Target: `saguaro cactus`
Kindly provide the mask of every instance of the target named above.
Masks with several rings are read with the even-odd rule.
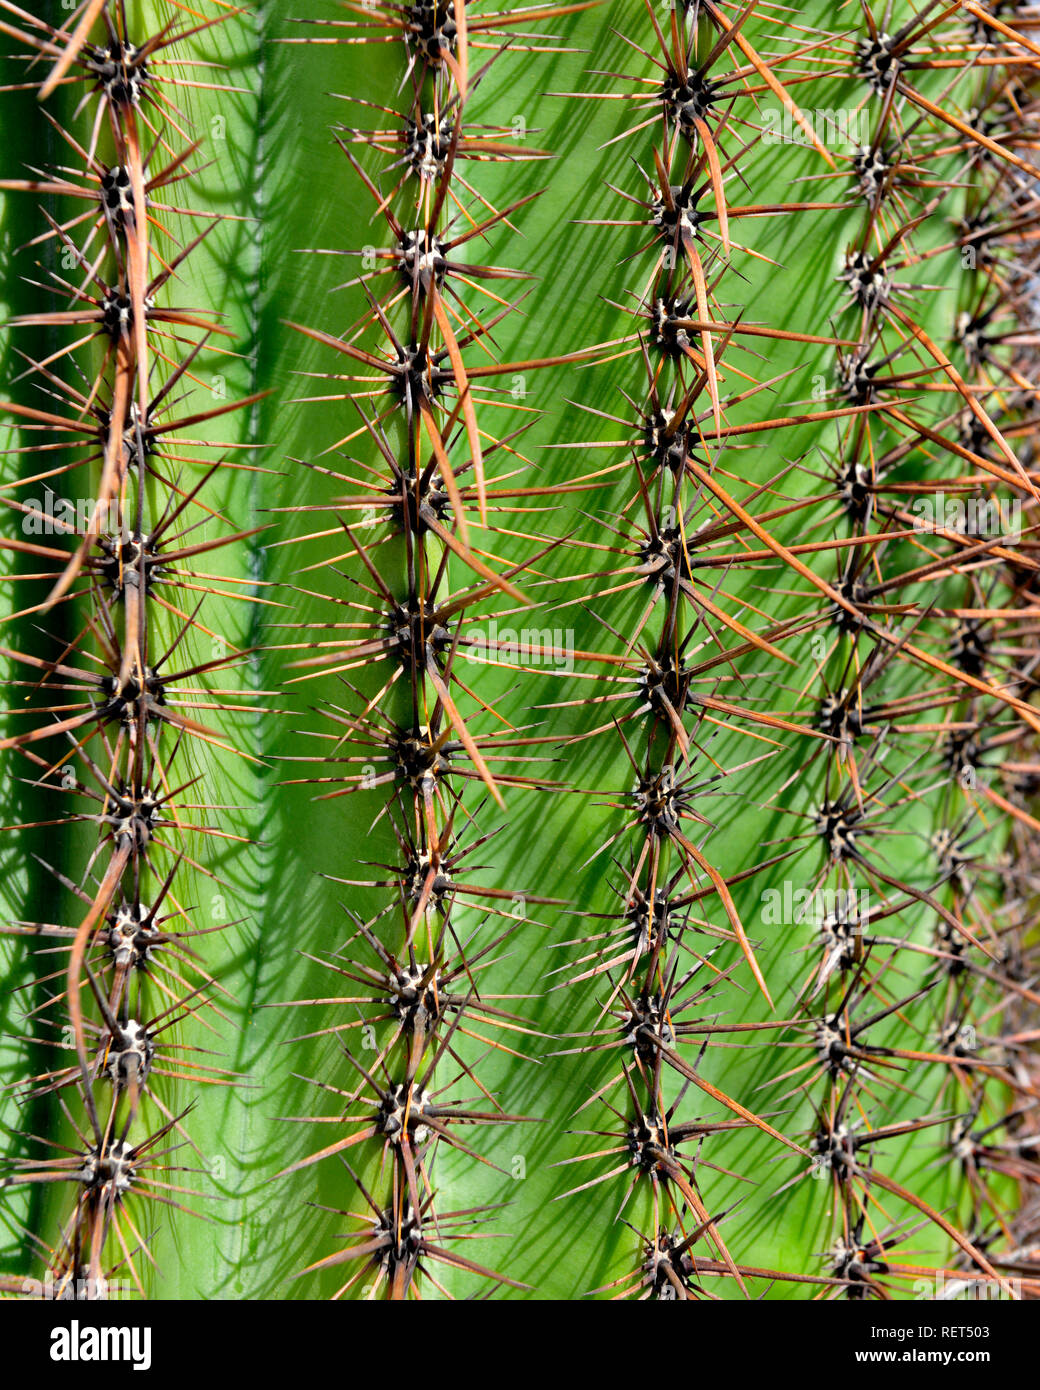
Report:
[[[4,949],[7,973],[3,1288],[15,1296],[421,1297],[882,1299],[1036,1295],[1037,993],[1035,985],[1036,671],[1035,18],[1032,6],[926,3],[809,6],[382,0],[262,8],[100,1],[41,16],[0,0],[9,49],[4,183],[7,449]]]

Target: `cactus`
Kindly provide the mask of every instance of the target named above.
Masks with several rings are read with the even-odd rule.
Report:
[[[213,1298],[873,1299],[1037,1296],[1034,855],[1036,780],[1034,121],[1035,17],[1030,6],[931,3],[768,5],[381,0],[263,8],[92,0],[50,19],[0,0],[10,141],[3,171],[6,459],[5,957],[3,1288],[10,1296]]]

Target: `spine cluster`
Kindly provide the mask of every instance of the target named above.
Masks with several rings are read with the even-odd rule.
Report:
[[[394,1300],[415,1297],[421,1277],[448,1292],[453,1271],[523,1287],[462,1253],[492,1214],[487,1205],[446,1212],[437,1198],[435,1159],[446,1151],[496,1169],[469,1139],[469,1129],[525,1123],[482,1079],[486,1055],[521,1057],[534,1029],[498,987],[514,936],[545,899],[495,879],[483,860],[502,828],[484,831],[485,817],[515,795],[550,788],[548,741],[522,717],[529,651],[510,624],[533,605],[525,591],[556,542],[530,529],[551,491],[530,480],[522,443],[532,413],[511,385],[530,373],[589,355],[502,362],[494,332],[516,309],[516,286],[528,273],[483,260],[489,237],[510,230],[534,192],[497,209],[480,188],[481,165],[544,160],[547,153],[470,114],[482,84],[552,44],[527,29],[584,6],[540,6],[480,17],[455,4],[375,5],[298,42],[400,43],[399,98],[394,105],[353,104],[377,124],[333,127],[354,190],[372,207],[375,246],[314,249],[352,257],[361,272],[343,286],[363,310],[349,326],[292,325],[338,357],[336,400],[350,400],[349,430],[327,449],[358,461],[350,473],[305,459],[337,488],[331,532],[342,540],[322,566],[336,581],[326,621],[296,634],[293,682],[334,678],[314,773],[304,776],[325,799],[358,798],[347,823],[389,829],[393,857],[377,879],[361,879],[352,857],[329,870],[333,879],[377,893],[382,905],[365,921],[345,902],[354,924],[350,937],[317,944],[345,996],[296,1002],[305,1009],[334,1007],[319,1031],[341,1036],[343,1076],[315,1078],[336,1100],[336,1138],[287,1168],[289,1174],[338,1157],[367,1208],[343,1212],[361,1223],[356,1235],[309,1270],[343,1269],[336,1298],[353,1291]],[[497,542],[526,551],[519,563],[499,555]],[[509,711],[498,708],[503,676],[508,679]],[[310,537],[330,543],[325,526]]]
[[[1003,1297],[1035,1292],[1034,1261],[1020,1250],[1013,1211],[1036,1182],[1036,1070],[1028,1055],[1036,1000],[1029,963],[1035,737],[1031,518],[1037,495],[1031,450],[1015,449],[1035,411],[1030,87],[1036,58],[1028,29],[924,8],[867,20],[863,35],[797,31],[766,14],[755,32],[780,50],[759,55],[742,20],[709,3],[673,8],[666,22],[646,3],[644,34],[623,33],[645,65],[596,94],[626,107],[616,140],[637,143],[644,187],[614,189],[628,210],[599,227],[638,226],[644,236],[631,262],[650,273],[629,295],[644,389],[626,441],[616,441],[629,496],[610,520],[625,588],[639,580],[648,599],[636,625],[625,611],[603,619],[639,659],[636,690],[595,733],[620,739],[634,784],[615,803],[625,822],[607,841],[620,872],[620,911],[575,978],[604,977],[624,1062],[600,1097],[616,1119],[608,1173],[653,1198],[633,1272],[607,1286],[614,1296],[715,1297],[704,1277],[816,1285],[818,1296],[861,1298],[975,1285]],[[766,1132],[745,1179],[759,1181],[762,1154],[795,1150],[796,1175],[769,1185],[764,1211],[780,1211],[791,1188],[816,1177],[825,1267],[760,1268],[752,1247],[731,1253],[700,1185],[721,1160],[709,1137],[742,1125]],[[822,325],[795,309],[780,327],[761,323],[753,300],[734,314],[742,260],[761,255],[751,231],[765,217],[799,229],[776,256],[809,239],[843,249]],[[793,897],[795,923],[815,933],[802,979],[775,961],[787,998],[760,1020],[734,998],[735,966],[710,940],[734,939],[769,1004],[771,985],[737,913],[757,901]],[[754,346],[769,363],[793,343],[834,368],[812,377],[817,454],[773,472],[740,459],[745,441],[776,455],[809,415],[763,418],[766,380],[748,381],[740,351]],[[766,135],[783,127],[821,160],[801,184],[830,198],[765,204],[755,196]],[[760,852],[747,846],[738,872],[708,845],[715,791],[775,814],[782,831]],[[713,1044],[738,1042],[761,1051],[769,1096],[727,1095],[702,1074]],[[748,757],[725,766],[716,754],[723,726],[746,735]],[[920,1142],[944,1174],[939,1204],[921,1179]],[[852,149],[840,147],[837,105],[845,127],[868,132]],[[785,917],[758,912],[766,934]]]
[[[20,563],[6,624],[24,643],[3,646],[9,701],[4,751],[10,779],[25,782],[44,818],[8,833],[36,830],[42,847],[25,918],[3,928],[33,954],[34,972],[26,983],[25,1049],[35,1075],[10,1078],[33,1118],[51,1115],[44,1139],[14,1139],[3,1186],[39,1185],[62,1193],[57,1236],[44,1226],[27,1233],[40,1250],[46,1296],[99,1298],[118,1287],[144,1295],[150,1242],[164,1208],[180,1207],[203,1163],[183,1121],[201,1085],[235,1083],[219,1061],[226,1018],[206,964],[206,945],[228,888],[217,865],[237,838],[221,805],[215,759],[233,750],[238,674],[244,654],[211,624],[228,618],[229,592],[212,568],[223,549],[245,540],[215,500],[216,481],[249,469],[248,455],[227,456],[214,422],[248,402],[219,400],[231,332],[206,308],[180,302],[184,276],[221,218],[192,206],[187,190],[203,157],[181,104],[212,83],[214,64],[193,57],[192,41],[229,17],[224,5],[205,16],[185,10],[151,35],[129,29],[124,5],[81,4],[62,29],[6,3],[0,27],[23,61],[26,88],[40,95],[33,163],[46,145],[54,168],[3,181],[4,193],[41,204],[32,287],[41,306],[7,325],[23,368],[5,410],[20,428],[20,446],[9,451],[4,548]],[[51,918],[38,915],[41,898],[56,908]]]

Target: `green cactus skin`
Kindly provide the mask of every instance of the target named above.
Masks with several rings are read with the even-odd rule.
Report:
[[[239,537],[208,554],[183,668],[212,660],[214,632],[246,655],[211,685],[219,742],[187,738],[175,783],[230,840],[175,831],[176,892],[195,928],[207,989],[185,1001],[170,1041],[235,1084],[211,1086],[182,1064],[120,1103],[138,1139],[192,1105],[166,1179],[198,1194],[150,1219],[139,1291],[156,1298],[938,1298],[962,1280],[985,1296],[1035,1297],[1036,1245],[1025,1218],[1035,1186],[1034,677],[1033,33],[1027,7],[1002,7],[994,22],[902,3],[869,19],[840,7],[535,5],[415,5],[407,41],[395,5],[273,4],[257,15],[203,6],[211,24],[166,55],[220,61],[179,94],[159,164],[200,139],[177,204],[224,217],[156,298],[220,320],[231,356],[207,343],[187,396],[214,470],[202,535]],[[98,842],[91,824],[21,828],[66,814],[66,795],[8,743],[3,872],[6,1003],[2,1118],[9,1136],[2,1287],[71,1267],[56,1243],[83,1183],[26,1184],[27,1131],[63,1142],[85,1119],[83,1084],[24,1102],[28,1080],[53,1066],[37,1016],[64,1025],[64,956],[39,955],[23,924],[79,925],[85,907],[32,853],[77,882]],[[72,83],[49,95],[6,91],[7,177],[74,157],[57,126],[87,143],[98,102]],[[40,288],[59,251],[15,249],[69,214],[71,198],[3,187],[7,319],[66,307]],[[39,404],[40,369],[19,380],[19,347],[40,363],[70,330],[49,318],[6,331],[9,480],[43,470],[23,408]],[[4,628],[4,652],[98,651],[84,625],[106,600],[88,590]],[[407,117],[438,108],[448,150],[465,84],[457,146],[424,195],[409,177],[382,212]],[[393,342],[441,352],[430,407],[371,392]],[[404,527],[391,473],[421,459],[434,526]],[[391,729],[453,742],[425,780],[417,749],[387,762]],[[128,4],[134,42],[186,21],[178,5]],[[393,227],[449,242],[486,221],[439,265],[417,260]],[[95,341],[48,369],[73,374],[119,371]],[[668,901],[662,948],[633,948],[655,891]],[[95,1273],[124,1282],[129,1263],[113,1229],[94,1253]],[[12,614],[43,600],[48,586],[25,577],[7,585]],[[155,328],[148,349],[167,367],[190,349]],[[178,626],[149,599],[150,643],[169,645]],[[180,485],[169,473],[145,490],[155,517]],[[30,54],[41,32],[0,5]],[[5,575],[43,568],[6,544]],[[41,711],[67,699],[43,685],[33,696]],[[9,738],[26,727],[13,685]],[[191,219],[157,211],[186,243]],[[37,82],[65,44],[48,38]]]

